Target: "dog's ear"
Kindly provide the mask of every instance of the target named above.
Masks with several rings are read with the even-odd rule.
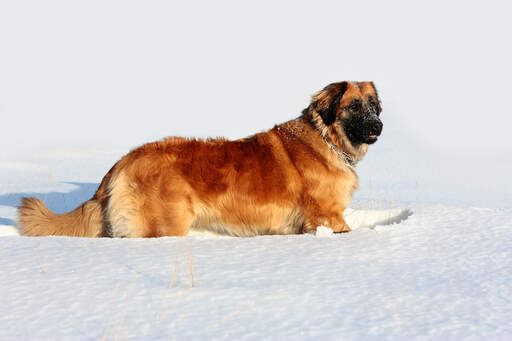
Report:
[[[343,96],[347,89],[347,82],[342,82],[340,83],[333,83],[327,86],[314,97],[311,105],[313,109],[317,111],[321,117],[325,125],[330,125],[334,123],[336,119],[337,110],[340,102]]]
[[[379,115],[382,110],[382,105],[376,88],[374,82],[370,82],[371,86],[372,85],[375,95],[376,104]]]

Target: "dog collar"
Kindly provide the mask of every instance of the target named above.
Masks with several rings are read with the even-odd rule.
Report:
[[[344,151],[340,152],[334,147],[334,145],[325,139],[324,140],[331,150],[335,152],[335,153],[343,162],[349,166],[354,168],[356,167],[356,163],[350,155]]]

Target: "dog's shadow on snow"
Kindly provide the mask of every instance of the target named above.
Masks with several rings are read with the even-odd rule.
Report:
[[[58,213],[63,213],[68,212],[76,208],[83,202],[91,198],[100,184],[96,183],[65,182],[77,187],[69,192],[60,192],[38,193],[33,192],[21,193],[12,193],[0,195],[0,206],[6,206],[16,208],[19,206],[22,197],[36,197],[42,199],[51,211]],[[0,212],[0,225],[9,225],[16,226],[15,217],[9,216],[1,216]]]

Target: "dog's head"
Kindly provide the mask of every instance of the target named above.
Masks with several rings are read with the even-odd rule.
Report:
[[[375,87],[373,82],[341,82],[330,84],[313,97],[311,104],[308,110],[316,112],[321,118],[323,127],[329,128],[335,124],[334,128],[341,127],[344,133],[352,145],[371,144],[376,142],[382,131],[383,125],[379,117],[381,112],[381,104]]]

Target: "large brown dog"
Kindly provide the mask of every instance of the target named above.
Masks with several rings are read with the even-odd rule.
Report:
[[[192,230],[204,230],[236,236],[252,236],[266,234],[292,234],[314,232],[319,225],[331,227],[336,233],[350,231],[342,215],[359,183],[354,167],[367,151],[368,144],[375,143],[383,128],[379,116],[381,108],[373,82],[340,82],[329,85],[313,97],[311,103],[298,118],[276,126],[272,130],[234,141],[219,139],[201,140],[173,137],[144,145],[132,151],[115,164],[103,179],[95,195],[72,212],[65,214],[53,214],[38,198],[24,198],[19,208],[19,223],[25,236],[60,235],[95,237],[140,237],[183,236]]]

